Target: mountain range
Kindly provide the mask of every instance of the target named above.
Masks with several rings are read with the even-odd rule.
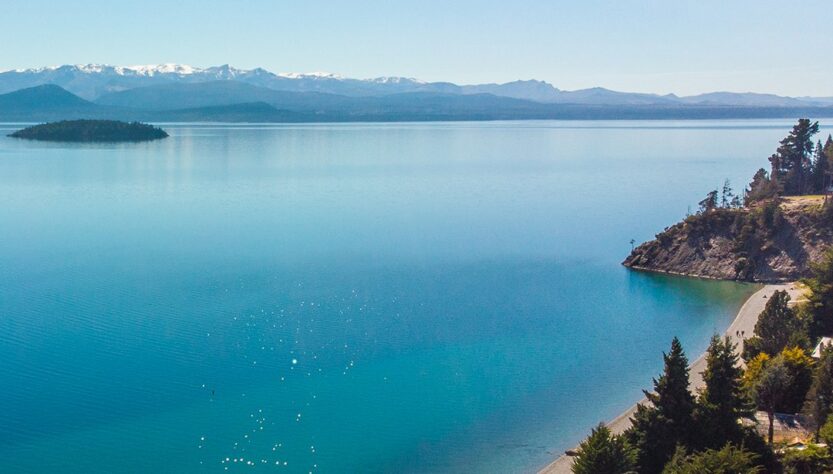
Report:
[[[234,121],[381,121],[426,120],[687,118],[762,118],[793,117],[797,115],[833,116],[833,98],[785,97],[768,94],[720,92],[689,96],[618,92],[598,87],[572,91],[561,90],[546,82],[532,80],[495,84],[459,85],[447,82],[426,82],[411,78],[391,77],[352,79],[326,73],[273,73],[261,68],[245,70],[226,65],[204,68],[173,64],[146,66],[114,66],[89,64],[60,66],[0,72],[0,120],[37,121],[64,118],[111,118],[145,120]]]

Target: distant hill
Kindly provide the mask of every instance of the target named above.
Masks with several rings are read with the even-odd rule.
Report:
[[[484,93],[468,94],[430,92],[408,92],[378,96],[353,97],[327,93],[278,91],[235,81],[211,81],[213,82],[163,84],[106,94],[95,103],[83,99],[55,85],[44,85],[0,95],[0,121],[49,121],[73,119],[105,119],[135,121],[252,122],[444,121],[559,119],[567,120],[626,119],[793,118],[801,116],[833,117],[833,107],[801,106],[727,106],[695,104],[659,103],[637,99],[620,104],[594,103],[545,103]],[[586,94],[607,97],[610,91],[600,89]]]
[[[316,121],[314,115],[281,110],[263,102],[200,107],[161,111],[151,114],[155,121],[166,122],[203,122],[207,121],[216,122],[243,123],[295,123]]]
[[[318,93],[350,97],[372,97],[416,92],[461,95],[485,94],[551,104],[618,105],[690,105],[768,107],[800,107],[830,105],[832,99],[806,97],[796,98],[782,97],[769,94],[718,92],[687,97],[614,91],[599,87],[570,91],[559,89],[549,83],[538,80],[522,80],[499,84],[458,85],[448,82],[427,82],[405,77],[382,77],[367,79],[354,79],[326,73],[273,73],[262,68],[240,69],[227,65],[204,68],[175,64],[139,66],[68,65],[0,72],[0,94],[44,84],[55,84],[87,100],[93,101],[113,93],[132,89],[171,84],[191,84],[224,81],[243,83],[276,91]]]
[[[825,105],[824,99],[820,99],[816,100],[809,98],[803,100],[769,94],[747,93],[714,92],[681,98],[677,99],[683,103],[689,104],[712,105],[747,106],[772,107],[796,107],[805,106],[809,104],[816,105]]]
[[[5,117],[27,117],[33,114],[39,114],[45,116],[81,113],[83,115],[97,113],[101,108],[95,104],[82,99],[55,85],[43,85],[17,91],[0,96],[0,113]]]
[[[297,109],[313,109],[323,107],[334,107],[345,108],[353,104],[360,103],[361,99],[314,92],[295,92],[279,91],[235,81],[213,81],[201,83],[175,83],[152,86],[105,94],[95,102],[101,105],[153,110],[170,110],[188,108],[210,107],[237,104],[263,102],[280,108]]]

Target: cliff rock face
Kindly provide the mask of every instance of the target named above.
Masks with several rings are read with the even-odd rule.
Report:
[[[810,262],[818,260],[821,254],[833,241],[833,213],[829,206],[825,207],[821,197],[796,197],[751,208],[735,209],[717,209],[689,217],[657,235],[656,239],[645,243],[633,250],[622,265],[635,269],[718,279],[765,282],[792,281],[810,275]]]

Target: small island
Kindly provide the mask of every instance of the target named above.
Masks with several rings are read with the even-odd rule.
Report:
[[[108,120],[72,120],[47,123],[24,128],[9,135],[10,137],[34,140],[62,142],[83,142],[87,143],[100,142],[112,143],[119,142],[138,142],[162,139],[170,136],[160,128],[147,124],[136,122],[127,122]]]

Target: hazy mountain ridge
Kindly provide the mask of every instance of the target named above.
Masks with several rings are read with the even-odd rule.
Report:
[[[833,99],[805,97],[795,98],[755,93],[716,92],[686,97],[640,93],[619,92],[599,87],[571,91],[561,90],[544,81],[534,80],[521,80],[500,84],[493,83],[470,85],[459,85],[448,82],[426,82],[411,78],[391,76],[366,79],[351,79],[328,73],[274,73],[262,68],[240,69],[227,65],[202,68],[176,64],[133,66],[119,66],[89,64],[23,69],[0,72],[0,94],[44,84],[56,84],[84,99],[95,100],[110,93],[154,85],[219,81],[235,81],[278,91],[297,92],[317,92],[352,97],[380,96],[412,92],[423,92],[464,95],[475,94],[488,94],[543,103],[613,105],[694,105],[784,107],[823,106],[833,104]]]
[[[53,84],[36,86],[0,95],[0,121],[23,121],[32,122],[88,118],[161,122],[168,121],[213,122],[330,122],[451,121],[556,119],[565,120],[793,118],[798,116],[833,117],[833,107],[758,107],[699,105],[668,103],[602,104],[546,103],[482,93],[462,94],[458,93],[417,91],[375,96],[349,96],[318,92],[279,91],[236,81],[216,80],[209,82],[185,83],[167,83],[106,94],[96,102],[85,100]]]

